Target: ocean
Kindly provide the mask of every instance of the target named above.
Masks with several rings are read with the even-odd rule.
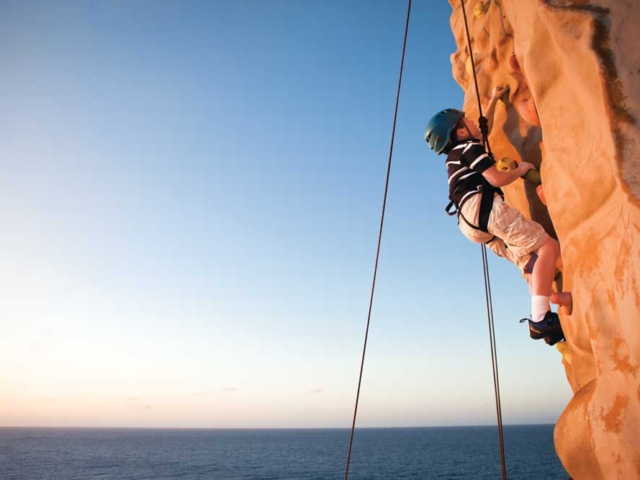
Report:
[[[5,428],[0,428],[0,480],[44,480],[107,479],[112,480],[172,479],[271,480],[281,479],[302,480],[343,479],[350,433],[348,429],[237,430]],[[356,429],[349,472],[349,479],[502,479],[497,427],[434,427],[430,428],[400,428]],[[505,453],[508,479],[516,480],[569,479],[554,451],[552,425],[504,426]]]

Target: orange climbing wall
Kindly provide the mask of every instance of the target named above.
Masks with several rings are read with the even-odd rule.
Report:
[[[468,0],[466,4],[482,103],[487,104],[493,85],[510,85],[510,94],[498,107],[490,140],[496,156],[527,160],[540,167],[548,210],[540,203],[533,184],[519,181],[505,189],[507,201],[535,219],[561,241],[564,289],[573,292],[574,306],[572,316],[560,316],[568,340],[559,348],[574,396],[557,423],[555,431],[556,452],[573,479],[640,479],[640,228],[640,27],[640,2],[620,0],[502,0],[480,1]],[[464,108],[472,118],[478,114],[460,0],[452,0],[451,24],[458,50],[451,55],[453,75],[464,91]]]

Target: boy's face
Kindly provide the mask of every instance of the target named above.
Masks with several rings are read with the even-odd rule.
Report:
[[[470,120],[465,117],[461,121],[458,126],[456,130],[456,137],[460,140],[472,138],[481,139],[481,133],[478,127],[474,122]]]

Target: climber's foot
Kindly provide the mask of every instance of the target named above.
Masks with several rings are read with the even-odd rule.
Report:
[[[549,335],[545,337],[544,338],[545,343],[546,343],[550,346],[552,346],[561,341],[565,339],[563,332],[560,329],[560,331],[554,334]]]
[[[544,338],[549,345],[552,345],[564,337],[559,319],[558,314],[550,311],[548,311],[542,321],[538,322],[534,322],[527,318],[520,320],[520,322],[528,321],[529,327],[530,337],[536,340]],[[547,342],[546,337],[551,337]],[[551,341],[554,343],[549,343]]]

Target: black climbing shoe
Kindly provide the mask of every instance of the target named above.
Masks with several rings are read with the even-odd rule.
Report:
[[[561,329],[559,332],[544,337],[544,341],[549,345],[552,346],[561,341],[565,340],[564,334],[563,333]]]
[[[536,340],[544,338],[546,343],[552,345],[565,338],[564,337],[558,314],[551,311],[548,311],[542,321],[538,322],[533,322],[527,318],[523,318],[520,322],[529,321],[529,327],[530,337]]]

